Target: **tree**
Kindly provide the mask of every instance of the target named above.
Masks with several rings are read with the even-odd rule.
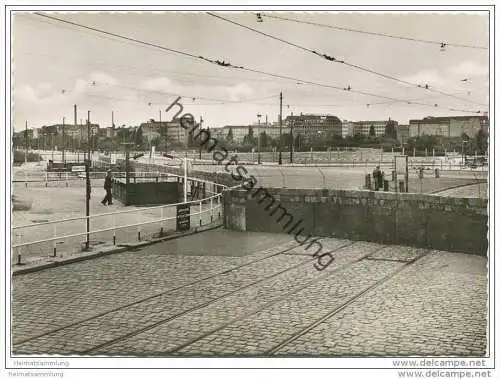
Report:
[[[385,137],[396,139],[397,137],[397,123],[393,120],[388,119],[390,120],[385,124]]]
[[[256,145],[257,141],[257,140],[254,136],[253,130],[252,126],[249,126],[248,133],[244,138],[243,140],[243,144],[245,145],[249,145],[253,146]]]
[[[260,133],[260,145],[261,149],[263,149],[267,148],[270,143],[269,137],[266,133],[265,131],[264,131]]]
[[[228,135],[227,133],[226,140],[232,142],[234,137],[233,136],[233,132],[232,128],[229,128]]]
[[[134,142],[136,146],[140,149],[142,149],[143,145],[143,133],[141,127],[137,128],[134,137]]]
[[[302,139],[300,135],[301,134],[297,134],[294,140],[294,148],[298,151],[300,151],[301,147],[302,147],[301,144]]]
[[[375,137],[376,135],[374,126],[373,123],[370,127],[369,134],[370,137]]]
[[[480,155],[484,155],[486,152],[488,148],[488,137],[487,135],[481,127],[475,137],[475,144]]]

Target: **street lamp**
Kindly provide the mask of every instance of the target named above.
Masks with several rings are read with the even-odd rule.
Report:
[[[258,122],[258,133],[257,131],[258,138],[258,164],[261,164],[261,159],[260,142],[261,137],[260,132],[260,122],[261,114],[257,114]]]

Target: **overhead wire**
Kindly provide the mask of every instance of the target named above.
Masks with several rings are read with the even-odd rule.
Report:
[[[59,22],[82,28],[107,35],[155,48],[168,52],[178,54],[183,56],[201,60],[213,64],[224,67],[228,67],[250,72],[257,73],[272,77],[284,79],[311,85],[343,91],[346,91],[346,88],[296,78],[267,72],[240,66],[236,66],[224,61],[208,59],[202,56],[189,53],[174,49],[151,43],[134,38],[125,36],[115,33],[110,32],[62,19],[37,12],[33,14]],[[389,100],[401,100],[396,98],[370,93],[365,91],[353,90],[349,88],[348,92],[359,94],[366,96]],[[412,104],[446,109],[459,112],[472,113],[481,113],[481,111],[475,111],[440,107],[437,103],[433,105],[429,104],[413,102],[408,102],[408,104]]]
[[[337,30],[358,33],[376,36],[389,38],[409,41],[423,43],[432,44],[437,45],[441,47],[454,47],[475,49],[484,50],[488,50],[488,47],[472,45],[454,43],[442,41],[421,39],[409,37],[402,36],[398,36],[385,33],[367,31],[344,27],[335,26],[326,24],[295,19],[263,13],[257,13],[262,16],[275,19],[303,24],[312,25],[316,26],[329,28]]]
[[[313,54],[321,58],[353,68],[362,71],[390,80],[403,84],[423,89],[457,99],[481,105],[486,105],[486,104],[473,101],[469,99],[465,99],[445,92],[441,90],[433,88],[426,84],[425,85],[421,85],[386,74],[358,65],[350,63],[342,59],[338,59],[329,55],[320,53],[314,50],[269,34],[248,26],[221,16],[215,14],[211,12],[205,12],[209,15],[216,18],[267,37],[278,41],[299,49]]]

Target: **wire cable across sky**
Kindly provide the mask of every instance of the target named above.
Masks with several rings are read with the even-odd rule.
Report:
[[[294,47],[313,54],[329,61],[341,64],[362,71],[393,81],[410,86],[424,89],[431,92],[435,92],[445,96],[468,102],[483,105],[487,104],[477,102],[472,100],[459,97],[434,88],[426,84],[422,84],[422,85],[414,83],[386,74],[358,65],[347,62],[343,59],[339,59],[329,55],[320,53],[316,51],[297,44],[263,32],[256,29],[210,12],[206,13],[211,16],[251,31]]]
[[[37,12],[33,14],[69,25],[120,39],[155,48],[165,52],[172,53],[185,57],[200,60],[218,66],[256,73],[276,78],[284,79],[298,83],[307,84],[320,87],[333,89],[347,93],[357,94],[392,101],[404,102],[404,100],[391,97],[354,89],[342,87],[337,85],[320,83],[288,76],[271,73],[259,70],[241,66],[237,66],[225,61],[209,59],[202,56],[187,52],[178,50],[130,37],[77,23]],[[416,105],[437,108],[445,109],[457,112],[468,113],[473,113],[478,114],[483,112],[477,109],[477,111],[443,107],[437,103],[431,104],[418,102],[408,101],[406,103],[410,105]]]
[[[375,36],[396,39],[409,41],[430,44],[436,45],[442,48],[450,47],[465,48],[483,50],[488,50],[488,47],[472,45],[453,43],[445,41],[429,40],[420,39],[411,37],[399,36],[384,33],[376,32],[366,31],[344,27],[305,21],[301,20],[295,19],[264,13],[258,13],[261,17],[265,17],[275,19],[303,24],[311,25],[338,30]]]

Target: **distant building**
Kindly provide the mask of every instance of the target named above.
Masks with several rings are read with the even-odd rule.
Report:
[[[227,125],[220,129],[222,129],[219,133],[221,137],[227,139],[230,131],[231,129],[232,135],[232,141],[235,143],[239,144],[243,143],[244,137],[249,134],[250,127],[247,125]],[[257,133],[255,129],[254,131],[254,135],[258,134]]]
[[[365,121],[356,121],[352,123],[354,124],[353,131],[353,135],[360,134],[365,136],[369,136],[372,125],[374,130],[376,137],[385,136],[385,131],[386,125],[389,120],[367,120]],[[397,121],[396,126],[397,128]]]
[[[342,121],[338,117],[329,115],[305,114],[301,114],[296,116],[292,115],[286,117],[283,124],[287,127],[292,127],[293,133],[294,136],[299,135],[303,136],[309,139],[315,137],[329,133],[341,136],[343,127]]]
[[[211,129],[211,135],[216,138],[221,139],[227,139],[230,129],[233,136],[232,141],[237,144],[243,144],[245,136],[249,134],[250,128],[252,128],[255,139],[259,133],[265,132],[267,136],[274,139],[279,137],[280,130],[279,126],[275,126],[267,125],[264,123],[259,124],[261,125],[256,124],[252,125],[227,125],[221,128],[217,128]],[[290,132],[290,128],[283,125],[281,132],[283,135]]]
[[[155,121],[154,119],[150,119],[148,122],[140,124],[139,128],[140,127],[142,131],[143,138],[149,143],[156,138],[167,138],[168,142],[174,143],[178,143],[184,146],[188,145],[189,130],[183,127],[180,122],[180,118],[177,118],[171,121]]]
[[[89,132],[87,124],[80,124],[76,125],[72,124],[57,124],[55,125],[44,126],[38,131],[39,138],[48,138],[55,135],[62,135],[64,131],[65,138],[72,139],[79,141],[84,142],[88,141],[88,136]],[[100,135],[100,128],[98,124],[94,124],[90,123],[90,133],[91,137],[95,135]]]
[[[354,126],[355,126],[354,122],[345,120],[342,123],[342,137],[345,138],[349,136],[354,136]]]
[[[396,129],[397,133],[397,137],[398,141],[402,144],[406,143],[409,138],[409,125],[398,125]]]
[[[471,137],[475,135],[482,128],[486,131],[488,130],[489,124],[488,116],[483,115],[481,116],[461,116],[439,117],[426,117],[422,119],[418,119],[410,120],[409,125],[409,137],[416,137],[424,135],[436,135],[448,137],[460,137],[463,133]]]

